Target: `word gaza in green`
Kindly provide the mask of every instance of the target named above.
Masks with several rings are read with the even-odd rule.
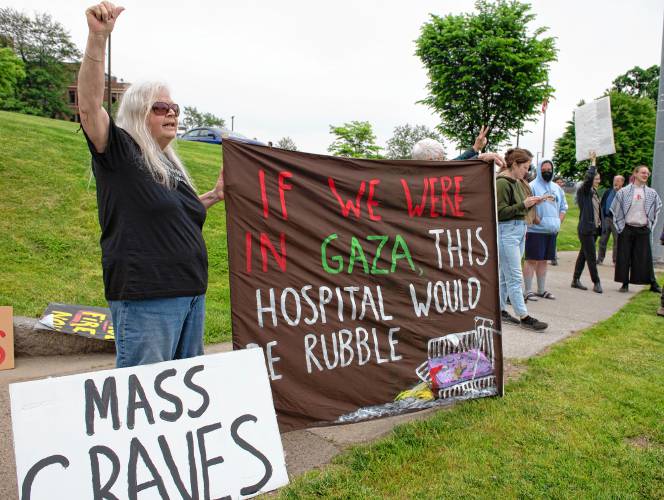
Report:
[[[390,264],[389,268],[380,268],[379,264],[384,248],[390,241],[390,237],[386,235],[369,235],[365,238],[369,243],[362,245],[357,237],[351,236],[349,250],[343,254],[329,255],[332,242],[340,237],[334,233],[325,238],[321,246],[321,262],[326,273],[337,274],[345,271],[350,275],[358,265],[363,273],[376,275],[394,273],[398,266],[399,261],[405,259],[411,270],[415,272],[415,267],[407,244],[401,235],[397,234],[391,243]]]

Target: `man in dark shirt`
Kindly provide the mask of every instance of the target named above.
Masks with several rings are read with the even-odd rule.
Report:
[[[605,191],[601,199],[602,230],[599,242],[599,246],[597,264],[602,264],[605,257],[609,237],[613,235],[612,260],[615,265],[617,254],[617,244],[618,234],[613,223],[613,217],[610,208],[616,193],[624,186],[624,178],[621,174],[613,177],[613,188]]]

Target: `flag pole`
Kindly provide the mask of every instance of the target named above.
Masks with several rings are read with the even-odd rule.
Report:
[[[542,148],[542,159],[544,159],[545,155],[545,148],[546,126],[546,122],[548,103],[548,98],[543,101],[542,109],[544,117],[543,126]]]
[[[108,67],[107,96],[107,112],[110,117],[112,114],[112,92],[111,69],[111,35],[109,32],[107,50],[108,54],[108,61],[107,59]]]

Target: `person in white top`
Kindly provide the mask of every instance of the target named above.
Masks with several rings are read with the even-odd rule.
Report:
[[[636,284],[649,284],[652,292],[661,293],[661,289],[656,280],[653,265],[651,241],[651,232],[662,206],[662,202],[657,192],[646,185],[651,172],[648,167],[643,164],[634,169],[634,182],[617,192],[610,208],[618,236],[617,255],[614,280],[622,284],[620,292],[627,292],[629,283]]]

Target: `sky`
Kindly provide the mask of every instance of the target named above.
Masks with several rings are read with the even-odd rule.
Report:
[[[334,139],[328,129],[352,120],[369,121],[382,147],[392,137],[394,127],[408,123],[435,127],[441,120],[433,111],[416,101],[426,98],[427,73],[414,51],[421,27],[433,13],[440,16],[474,11],[473,0],[414,0],[410,2],[381,0],[319,2],[294,0],[247,0],[238,2],[220,1],[128,0],[117,4],[126,8],[117,21],[112,38],[112,73],[125,81],[158,80],[168,83],[175,102],[223,117],[229,126],[234,115],[234,130],[266,142],[290,136],[301,151],[325,153]],[[664,3],[660,0],[537,0],[530,2],[536,18],[531,27],[548,26],[548,36],[555,36],[559,59],[551,64],[550,81],[556,92],[548,107],[543,157],[552,156],[554,140],[561,135],[578,101],[595,99],[611,86],[612,79],[635,66],[648,67],[661,61]],[[82,51],[88,34],[84,11],[92,2],[76,0],[0,0],[0,6],[13,7],[28,14],[48,12],[69,31],[73,40]],[[520,145],[542,157],[543,122],[540,118],[521,138]],[[459,145],[447,143],[450,157]]]

